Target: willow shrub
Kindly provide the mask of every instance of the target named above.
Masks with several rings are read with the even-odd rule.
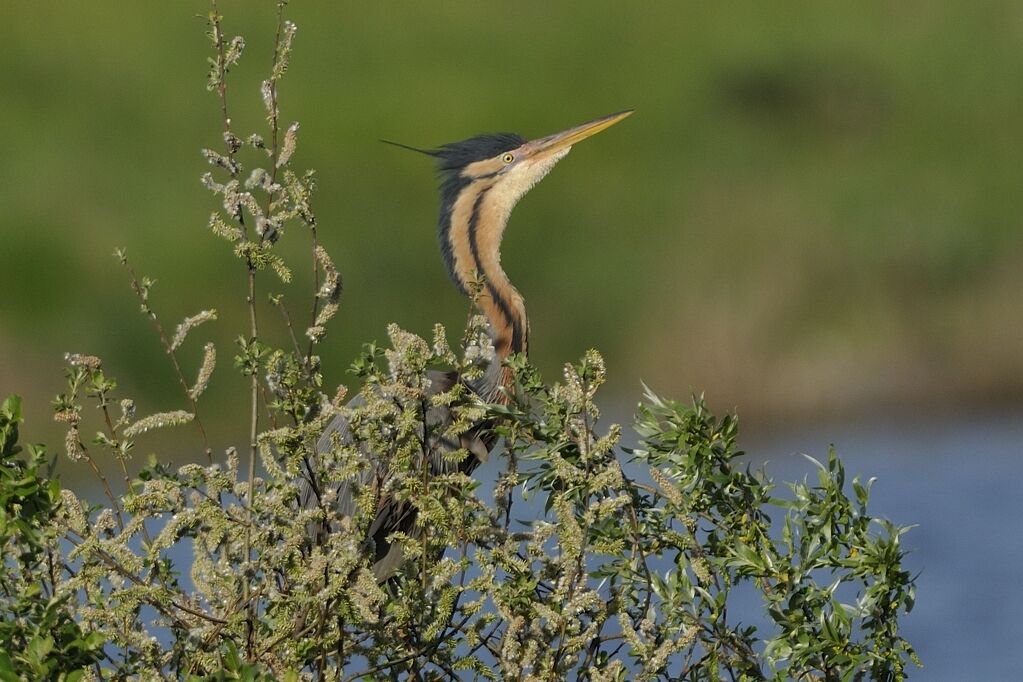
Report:
[[[914,582],[903,566],[902,528],[868,514],[869,483],[849,482],[833,452],[817,467],[816,480],[789,485],[785,496],[736,449],[737,420],[712,416],[700,399],[685,405],[647,393],[635,419],[635,447],[622,447],[620,426],[601,427],[595,394],[606,378],[602,358],[593,350],[564,370],[563,381],[548,384],[522,356],[508,362],[515,384],[501,404],[482,404],[461,382],[440,395],[429,395],[429,369],[453,370],[471,379],[493,355],[483,320],[474,316],[454,349],[439,325],[429,341],[392,325],[387,348],[369,345],[353,366],[361,399],[346,402],[345,389],[325,392],[316,349],[340,303],[341,278],[316,236],[313,175],[291,168],[299,124],[280,122],[277,94],[296,32],[280,2],[272,70],[259,89],[268,125],[266,136],[235,134],[228,111],[226,77],[246,45],[240,37],[226,39],[215,3],[208,19],[213,49],[208,86],[221,99],[224,149],[202,152],[215,169],[202,178],[221,203],[207,225],[229,247],[249,285],[249,326],[239,334],[233,360],[248,399],[237,446],[215,454],[199,416],[204,390],[217,366],[217,348],[208,342],[193,381],[180,366],[177,353],[199,325],[216,320],[216,310],[200,311],[167,333],[151,304],[152,281],[128,271],[143,313],[151,319],[182,385],[181,408],[141,417],[96,356],[67,355],[67,390],[54,401],[56,418],[67,425],[66,455],[91,467],[106,494],[105,504],[91,505],[49,479],[43,448],[18,456],[19,402],[11,397],[0,411],[0,538],[4,559],[0,576],[0,679],[445,679],[618,680],[903,679],[914,650],[899,636],[898,618],[913,606]],[[270,293],[290,340],[286,348],[270,347],[256,317],[256,292],[286,288],[291,271],[274,246],[292,231],[308,241],[314,285],[308,324],[300,335],[280,293]],[[416,532],[397,536],[407,560],[397,575],[380,585],[371,571],[373,548],[367,534],[380,494],[406,501],[416,510]],[[483,425],[500,435],[491,484],[460,473],[431,475],[427,463],[434,443]],[[135,477],[126,462],[151,429],[184,424],[195,426],[199,444],[175,446],[202,461],[173,469],[156,457]],[[341,518],[331,505],[339,484],[373,463],[389,472],[382,488],[360,490],[356,515]],[[315,455],[315,445],[330,419],[347,417],[353,437]],[[116,462],[123,492],[116,494],[99,460]],[[319,504],[304,509],[299,502],[303,480],[319,493]],[[448,407],[453,419],[438,426],[424,416],[438,404]],[[341,530],[313,539],[308,529],[324,521]]]

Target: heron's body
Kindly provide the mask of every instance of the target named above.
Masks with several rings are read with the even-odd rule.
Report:
[[[401,545],[387,541],[388,536],[397,531],[408,533],[414,532],[415,508],[407,502],[397,502],[388,496],[379,494],[386,481],[387,471],[376,462],[355,479],[339,488],[335,503],[338,515],[351,517],[356,511],[356,493],[362,486],[372,486],[377,503],[376,517],[367,530],[367,536],[375,545],[374,573],[382,581],[396,571],[402,560]],[[431,472],[435,475],[459,471],[470,474],[486,457],[494,445],[495,437],[480,427],[460,436],[458,441],[435,436],[427,449],[433,455],[430,460]],[[317,452],[329,451],[335,438],[339,438],[341,442],[352,442],[347,419],[339,416],[330,423],[317,445]],[[460,378],[455,372],[430,371],[428,397],[449,391]],[[432,407],[427,411],[425,429],[430,434],[442,434],[450,423],[451,413],[442,407]],[[456,465],[441,455],[463,447],[471,453]],[[315,506],[316,500],[311,487],[307,486],[302,499],[305,506]],[[310,530],[315,534],[334,531],[321,526]],[[353,407],[362,397],[356,397],[348,406]]]
[[[444,262],[456,287],[468,296],[475,281],[483,282],[477,304],[488,320],[495,356],[482,378],[468,385],[486,401],[498,400],[509,378],[503,363],[511,354],[527,352],[529,329],[524,302],[501,266],[501,241],[513,206],[567,154],[573,144],[613,125],[631,113],[627,111],[608,116],[551,136],[530,141],[510,133],[481,135],[431,151],[417,150],[436,158],[441,181],[441,205],[438,234]],[[368,531],[376,546],[374,572],[381,581],[394,573],[401,561],[401,548],[386,539],[395,531],[414,533],[415,508],[380,494],[375,518]],[[429,444],[430,466],[434,473],[443,473],[455,467],[468,474],[484,461],[497,439],[481,425],[454,442],[441,439]],[[342,485],[337,496],[338,513],[345,515],[353,514],[355,491],[366,484],[379,489],[386,479],[387,470],[376,461],[355,480]],[[335,432],[343,441],[351,438],[346,420],[339,417],[330,424],[317,446],[318,453],[330,449]],[[443,407],[433,407],[427,414],[426,432],[441,433],[445,429],[433,427],[449,423],[452,416]],[[449,390],[460,378],[453,373],[432,372],[430,392],[434,394]],[[471,454],[454,466],[444,454],[463,447]],[[309,506],[317,504],[314,486],[307,485],[302,503]],[[331,531],[321,527],[316,533]]]

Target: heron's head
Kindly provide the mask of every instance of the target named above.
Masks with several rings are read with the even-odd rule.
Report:
[[[528,140],[514,133],[481,134],[459,142],[447,144],[429,153],[437,159],[445,202],[454,201],[460,193],[472,185],[488,191],[492,199],[499,199],[503,209],[508,212],[522,196],[545,176],[571,149],[573,145],[608,128],[631,114],[631,110],[608,115],[561,132],[532,140]]]

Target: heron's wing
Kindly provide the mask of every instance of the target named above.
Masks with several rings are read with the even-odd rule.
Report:
[[[368,529],[368,537],[374,541],[376,548],[374,574],[382,581],[394,573],[402,559],[400,546],[386,541],[393,532],[413,533],[417,511],[413,505],[383,496],[378,501],[377,512]],[[431,470],[438,474],[460,470],[468,474],[486,459],[496,439],[482,423],[455,439],[431,435],[432,441],[429,445]],[[352,437],[348,420],[340,414],[327,427],[317,445],[316,459],[307,463],[300,500],[304,507],[319,505],[321,491],[317,489],[314,472],[320,469],[320,456],[332,449],[335,437],[351,445]],[[356,512],[355,500],[360,491],[367,485],[382,486],[387,476],[385,466],[374,454],[367,451],[364,455],[370,460],[370,466],[338,485],[334,506],[339,515],[350,516]],[[428,408],[426,419],[430,434],[440,434],[451,421],[450,411],[444,405]],[[430,371],[431,384],[427,395],[433,395],[449,391],[459,379],[457,373]],[[455,467],[444,456],[460,448],[466,448],[471,454]],[[310,531],[310,536],[315,539],[334,530],[321,524],[316,524]],[[364,400],[361,396],[356,396],[348,405],[355,408]]]
[[[351,444],[352,438],[348,419],[343,415],[338,415],[328,425],[317,443],[315,452],[305,463],[300,495],[300,503],[303,508],[318,506],[322,492],[319,487],[323,483],[318,480],[318,473],[321,469],[321,456],[332,449],[335,436],[341,443]],[[374,472],[372,467],[362,472],[350,481],[343,483],[338,490],[338,495],[334,503],[342,515],[350,516],[355,512],[353,490],[353,486],[364,485],[372,480]],[[365,402],[364,396],[358,395],[348,402],[348,407],[353,408],[357,407]]]

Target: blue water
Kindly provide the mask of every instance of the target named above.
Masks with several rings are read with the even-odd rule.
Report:
[[[903,540],[904,546],[914,550],[905,563],[912,572],[919,572],[916,608],[903,621],[903,635],[916,647],[925,668],[909,671],[913,678],[942,681],[1019,679],[1020,616],[1023,606],[1020,572],[1023,565],[1023,504],[1020,466],[1023,454],[1023,412],[941,419],[915,420],[875,419],[851,425],[825,427],[746,442],[743,446],[759,459],[767,460],[769,474],[778,479],[794,479],[813,472],[799,452],[823,458],[832,442],[846,465],[847,475],[876,476],[871,499],[871,512],[901,525],[918,524]]]

